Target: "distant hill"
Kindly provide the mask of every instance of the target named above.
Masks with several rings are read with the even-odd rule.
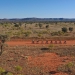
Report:
[[[0,19],[0,22],[8,22],[17,21],[15,22],[22,21],[75,21],[75,18],[69,19],[71,18],[20,18],[22,19],[17,18],[14,18],[10,19]]]

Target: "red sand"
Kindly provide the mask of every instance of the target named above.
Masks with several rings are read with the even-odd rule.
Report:
[[[54,53],[45,53],[43,54],[38,56],[32,57],[30,55],[29,59],[28,57],[29,65],[34,66],[36,66],[43,67],[44,71],[48,72],[52,71],[56,71],[56,68],[60,65],[67,63],[71,61],[71,58],[67,57],[61,57],[57,55]],[[65,73],[55,73],[57,74],[52,74],[55,75],[68,75]],[[65,62],[62,61],[66,60],[65,61]]]
[[[10,41],[6,42],[8,45],[13,46],[22,45],[47,45],[51,43],[46,44],[45,42],[46,42],[45,40],[43,44],[41,44],[41,40],[39,43],[40,44],[37,44],[35,41],[35,44],[32,44],[32,40],[25,40],[27,41],[23,40],[25,41],[21,40],[23,41]],[[75,45],[75,40],[70,40],[65,42],[67,43],[65,44],[64,43],[64,41],[62,41],[62,44],[59,44],[59,42],[58,40],[58,44],[54,44],[56,45]],[[54,43],[54,42],[53,40],[53,45]]]
[[[50,71],[56,71],[56,69],[58,66],[67,63],[71,61],[71,58],[70,57],[61,57],[55,54],[55,53],[46,53],[38,56],[33,57],[33,56],[29,56],[28,61],[30,66],[39,66],[39,67],[43,67],[44,71],[46,71],[46,72],[50,72]],[[45,41],[44,41],[44,44],[41,44],[41,42],[39,42],[39,44],[37,44],[35,43],[35,44],[32,44],[32,40],[28,40],[28,41],[27,40],[26,41],[24,40],[24,41],[8,41],[8,42],[6,42],[9,46],[17,46],[18,45],[18,46],[21,46],[21,45],[29,45],[29,46],[32,45],[33,46],[36,45],[36,46],[41,46],[41,45],[49,45],[50,43],[48,44],[45,43]],[[55,45],[75,45],[75,40],[70,40],[65,42],[67,42],[66,44],[55,44]],[[65,73],[57,73],[52,75],[69,75]],[[63,43],[64,41],[61,42]],[[65,62],[63,62],[65,60]],[[59,42],[59,41],[58,41]],[[67,58],[68,58],[68,59]],[[67,59],[67,60],[66,59]]]
[[[56,70],[56,67],[59,65],[64,64],[68,62],[69,62],[69,61],[70,59],[71,58],[65,57],[61,57],[57,55],[54,53],[47,53],[37,56],[33,57],[29,57],[28,59],[31,65],[35,65],[36,67],[36,65],[40,66],[44,66],[45,70],[47,69],[48,70],[46,71],[51,70],[49,71]],[[67,59],[68,58],[69,60],[67,60],[64,62],[62,61],[65,59]]]

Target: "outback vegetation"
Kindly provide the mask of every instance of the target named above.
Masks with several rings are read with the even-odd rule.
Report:
[[[57,22],[55,21],[51,22],[53,21],[48,22],[50,21],[44,22],[46,21],[40,22],[30,21],[24,22],[19,21],[21,22],[0,22],[0,75],[75,75],[75,22],[70,22],[59,21]]]
[[[68,36],[70,37],[74,35],[75,29],[75,23],[73,22],[17,22],[19,23],[15,22],[16,23],[12,22],[4,22],[6,23],[2,22],[4,23],[0,23],[0,33],[3,34],[10,35],[8,36],[12,37],[26,38],[27,37],[28,38],[29,37],[33,38],[31,37],[37,37],[37,38],[39,37],[44,38],[42,37],[50,38],[52,36],[63,36],[63,37],[67,35]],[[73,33],[70,33],[71,32]]]

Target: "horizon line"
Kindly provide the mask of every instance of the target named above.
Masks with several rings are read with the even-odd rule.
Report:
[[[39,17],[24,17],[27,18],[35,18],[42,19],[46,19],[46,16],[45,18]],[[23,18],[0,18],[1,19],[25,19]],[[60,17],[60,19],[71,19],[75,19],[75,18],[62,18]],[[47,19],[51,19],[53,18],[49,18]],[[59,19],[59,18],[57,18],[55,19]]]

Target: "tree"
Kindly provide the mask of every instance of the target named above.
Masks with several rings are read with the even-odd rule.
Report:
[[[69,27],[69,31],[72,32],[73,31],[73,27]]]
[[[3,48],[5,43],[8,38],[8,35],[4,35],[0,34],[0,41],[1,39],[0,47],[1,51],[0,54],[4,53],[3,52]]]
[[[39,27],[41,28],[42,26],[43,25],[39,23]]]
[[[65,27],[63,27],[62,30],[64,33],[67,32],[67,28]]]
[[[16,27],[20,27],[19,26],[16,22],[14,26]]]
[[[49,25],[46,25],[46,28],[49,28]]]

